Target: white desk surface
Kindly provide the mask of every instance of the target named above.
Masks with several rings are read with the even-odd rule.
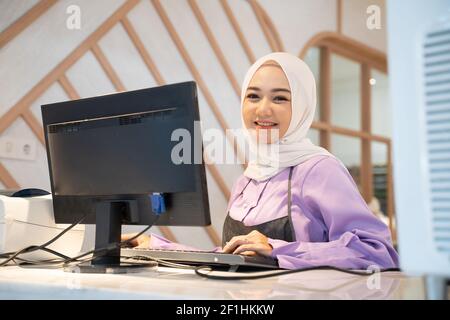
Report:
[[[379,280],[372,278],[348,274],[330,270],[316,270],[287,275],[255,280],[230,281],[205,279],[195,275],[194,271],[160,267],[144,273],[118,274],[85,274],[67,273],[60,269],[27,269],[12,266],[0,268],[0,299],[338,299],[425,299],[425,294],[423,277],[408,277],[398,272],[389,272],[381,273]]]

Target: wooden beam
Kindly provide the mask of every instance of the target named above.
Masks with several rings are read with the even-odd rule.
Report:
[[[383,143],[389,143],[390,139],[382,136],[376,135],[371,134],[360,131],[350,129],[341,127],[333,126],[324,122],[320,121],[314,121],[311,126],[311,128],[321,130],[327,130],[331,132],[331,133],[335,133],[363,139],[367,139]]]
[[[4,166],[0,163],[0,179],[2,183],[6,188],[13,189],[19,189],[20,187],[19,183],[18,183]]]
[[[112,66],[106,57],[98,44],[94,44],[91,49],[94,55],[101,66],[105,72],[111,82],[117,91],[125,91],[126,89],[122,82],[119,78],[117,74],[114,70]]]
[[[390,141],[390,139],[388,138],[375,135],[372,135],[368,133],[354,130],[340,127],[332,126],[330,126],[330,132],[355,137],[386,143]]]
[[[330,126],[330,125],[325,123],[321,121],[313,121],[311,125],[311,128],[319,130],[329,130]]]
[[[43,127],[30,110],[26,110],[28,111],[23,112],[21,116],[27,124],[31,129],[43,146],[45,146],[45,139],[44,134]]]
[[[371,141],[366,139],[361,140],[361,182],[362,194],[367,203],[370,203],[373,197],[373,174],[371,156],[372,156],[371,147]]]
[[[362,143],[361,162],[361,180],[362,194],[368,204],[373,199],[373,180],[372,157],[372,141],[367,138],[363,138],[361,142]],[[369,135],[371,132],[371,90],[369,81],[370,79],[370,67],[366,64],[361,64],[360,86],[361,98],[361,130]]]
[[[2,32],[0,34],[0,49],[13,39],[35,21],[43,14],[52,6],[56,3],[56,0],[41,0],[23,15],[9,26]]]
[[[175,235],[171,230],[169,227],[165,226],[158,226],[158,228],[164,237],[172,242],[177,242],[176,236]]]
[[[336,28],[337,32],[341,34],[342,32],[342,17],[343,13],[342,0],[337,0],[336,7],[337,5],[336,12]]]
[[[70,99],[73,100],[80,99],[80,97],[67,77],[63,74],[58,80],[58,82],[61,86]]]
[[[187,0],[196,18],[209,42],[209,43],[221,65],[237,96],[240,98],[241,94],[241,88],[233,74],[231,68],[227,62],[223,53],[220,48],[217,41],[209,28],[205,19],[195,0]]]
[[[390,229],[393,243],[395,244],[397,241],[397,231],[395,223],[395,213],[394,215],[395,201],[393,184],[392,153],[392,145],[389,141],[387,144],[387,212],[389,224]]]
[[[252,64],[256,61],[255,56],[252,51],[234,15],[226,0],[220,0],[220,4],[221,4],[227,17],[235,32],[242,46],[250,64]]]
[[[342,45],[334,43],[335,42],[329,43],[325,42],[321,45],[325,45],[334,53],[340,55],[349,59],[358,61],[358,62],[367,64],[371,67],[379,70],[384,73],[387,73],[387,64],[386,60],[376,59],[371,58],[362,51],[352,49],[351,47],[342,46]]]
[[[371,88],[370,84],[371,72],[370,67],[366,64],[361,64],[361,75],[360,82],[361,90],[360,88],[361,94],[361,127],[362,131],[371,134]]]
[[[210,226],[206,226],[205,229],[209,237],[215,246],[221,246],[221,237],[219,237],[217,232],[211,224]]]
[[[327,47],[334,52],[353,60],[363,63],[367,63],[371,68],[375,68],[383,72],[387,73],[387,61],[386,54],[379,50],[375,49],[353,39],[337,33],[331,32],[322,32],[317,34],[307,41],[299,53],[300,58],[304,57],[309,48],[314,47],[320,47],[322,46]]]
[[[212,164],[210,164],[210,162],[206,154],[205,152],[204,157],[206,166],[209,171],[214,178],[214,179],[219,187],[227,202],[229,198],[230,199],[231,194],[230,190],[227,186],[225,181],[224,180],[221,176],[216,166]]]

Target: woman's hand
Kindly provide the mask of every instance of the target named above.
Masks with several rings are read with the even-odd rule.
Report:
[[[259,254],[265,256],[271,256],[273,248],[268,242],[268,238],[263,234],[255,230],[246,235],[236,236],[231,239],[224,247],[222,251],[225,253],[229,253],[247,255],[252,255]]]
[[[130,242],[130,244],[132,247],[143,248],[150,248],[151,235],[143,234],[138,237]],[[135,236],[138,233],[135,233],[131,234],[125,234],[121,235],[121,240],[122,242],[127,240]]]

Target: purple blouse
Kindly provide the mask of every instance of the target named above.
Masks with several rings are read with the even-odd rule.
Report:
[[[388,227],[371,212],[361,195],[349,172],[334,158],[327,156],[318,156],[294,167],[291,184],[292,200],[291,214],[296,238],[296,242],[288,242],[278,239],[269,239],[269,243],[273,246],[272,256],[277,258],[281,268],[292,269],[323,265],[333,266],[342,268],[363,269],[373,265],[381,269],[398,267],[398,255],[393,247]],[[247,178],[243,175],[234,183],[227,209],[232,219],[241,221],[247,226],[256,225],[288,215],[288,202],[287,195],[289,167],[271,178],[260,182]],[[194,249],[187,246],[171,242],[163,237],[152,234],[151,248],[172,249]]]

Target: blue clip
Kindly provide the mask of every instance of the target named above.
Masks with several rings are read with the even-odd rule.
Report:
[[[151,200],[152,210],[154,213],[158,215],[165,212],[166,210],[164,198],[162,194],[160,193],[153,193],[151,196]]]

